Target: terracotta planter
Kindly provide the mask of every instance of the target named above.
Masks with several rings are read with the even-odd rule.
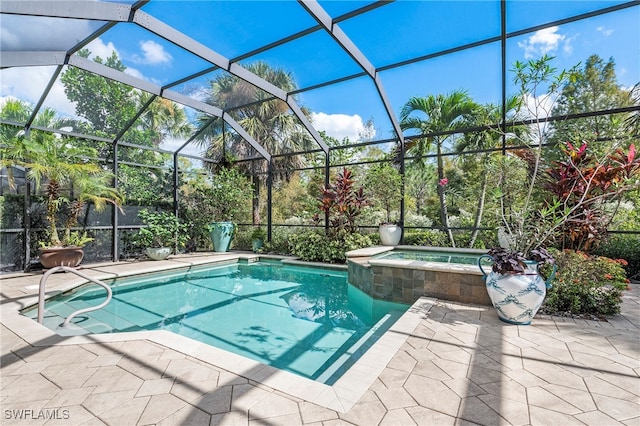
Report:
[[[84,252],[82,247],[73,246],[71,247],[47,248],[39,248],[40,253],[39,258],[40,262],[45,269],[50,269],[57,266],[77,267],[81,262],[84,256]]]

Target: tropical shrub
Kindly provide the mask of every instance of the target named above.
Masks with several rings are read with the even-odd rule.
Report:
[[[298,233],[307,232],[305,227],[273,227],[271,237],[271,241],[265,241],[260,251],[262,253],[266,253],[282,255],[290,255],[292,254],[290,246],[290,238]]]
[[[372,197],[372,206],[385,212],[384,223],[394,223],[397,218],[392,218],[392,213],[395,209],[399,210],[400,202],[402,198],[402,177],[398,170],[389,163],[380,163],[370,168],[367,172],[365,182],[368,194]]]
[[[134,241],[140,246],[144,248],[153,248],[168,247],[182,249],[185,245],[189,238],[187,231],[187,226],[180,221],[174,214],[160,211],[153,212],[143,209],[138,214],[146,226],[139,231],[134,238]]]
[[[362,210],[368,203],[362,187],[356,189],[354,177],[352,172],[345,167],[337,175],[334,183],[330,183],[328,187],[323,186],[321,190],[319,209],[329,217],[329,232],[335,236],[344,232],[354,232],[357,230],[356,219],[361,213]],[[316,222],[319,222],[319,215],[315,215]]]
[[[337,238],[317,231],[309,231],[307,232],[291,235],[289,242],[292,254],[299,257],[305,261],[311,261],[331,263],[346,263],[346,258],[345,252],[365,247],[372,246],[372,241],[368,236],[357,233],[342,233]]]
[[[640,235],[626,234],[609,234],[605,240],[594,250],[594,254],[615,259],[625,259],[627,264],[623,266],[628,277],[632,279],[640,279]]]
[[[235,232],[234,238],[232,242],[232,247],[236,249],[245,250],[251,250],[252,232],[252,228],[246,227],[239,227]]]
[[[636,178],[640,171],[640,156],[636,155],[635,145],[631,144],[627,150],[617,149],[607,155],[604,159],[600,159],[588,149],[588,145],[585,141],[579,148],[567,143],[564,150],[565,158],[561,161],[555,161],[552,167],[546,170],[545,188],[554,198],[547,201],[547,207],[551,210],[556,225],[550,229],[558,229],[562,235],[561,247],[579,250],[588,250],[598,243],[605,233],[606,229],[617,209],[612,209],[610,204],[621,200],[625,193],[637,188],[640,184]]]
[[[186,180],[184,185],[180,186],[180,214],[188,225],[191,238],[187,245],[187,251],[195,251],[199,249],[207,250],[212,248],[208,225],[215,221],[240,221],[248,219],[250,215],[252,186],[249,180],[234,168],[221,168],[214,177],[205,177],[199,176]]]
[[[404,238],[405,245],[429,246],[440,247],[448,246],[449,241],[447,236],[444,232],[437,230],[422,230],[418,231],[410,230],[412,231],[406,231]]]
[[[553,251],[558,270],[551,289],[547,293],[541,311],[548,314],[563,315],[579,315],[588,314],[600,317],[619,313],[622,293],[627,287],[629,281],[626,277],[623,267],[627,262],[621,259],[615,260],[606,257],[589,255],[583,252],[571,250]]]

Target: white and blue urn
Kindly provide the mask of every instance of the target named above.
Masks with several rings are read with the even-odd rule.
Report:
[[[489,255],[482,255],[478,260],[478,265],[485,281],[488,294],[500,320],[511,324],[522,325],[529,325],[542,304],[547,290],[551,288],[551,283],[556,270],[555,264],[552,272],[546,281],[538,272],[539,263],[534,261],[526,261],[527,267],[525,273],[515,274],[503,274],[493,271],[487,274],[483,268],[482,261],[487,258],[494,259]]]

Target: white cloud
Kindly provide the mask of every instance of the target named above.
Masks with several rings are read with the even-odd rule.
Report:
[[[142,52],[142,56],[136,54],[133,57],[134,62],[151,65],[169,63],[173,58],[169,53],[165,51],[163,46],[151,40],[145,41],[140,41],[140,48]]]
[[[540,30],[539,30],[522,42],[518,42],[518,46],[524,50],[524,58],[529,59],[557,51],[560,43],[566,39],[566,36],[557,33],[559,26],[554,26]],[[565,41],[564,50],[570,49],[572,47],[568,46],[571,39]]]
[[[343,114],[328,114],[320,112],[320,113],[311,113],[311,119],[314,126],[318,131],[325,131],[327,135],[335,138],[340,141],[347,137],[353,142],[360,139],[360,134],[364,129],[364,124],[362,118],[356,114],[351,116]]]
[[[101,38],[97,38],[90,42],[86,47],[91,53],[90,59],[96,58],[94,57],[99,56],[103,61],[110,57],[114,51],[120,57],[119,53],[112,42],[105,44]]]
[[[1,75],[0,95],[3,97],[14,97],[34,104],[39,100],[55,69],[54,67],[23,67],[21,68],[10,68],[2,70]],[[53,86],[45,101],[44,106],[51,107],[63,115],[76,117],[75,110],[75,104],[68,100],[64,91],[64,87],[58,80]]]
[[[603,26],[600,26],[596,28],[596,31],[600,32],[602,34],[606,37],[608,37],[612,35],[614,31],[613,29],[607,28]]]
[[[122,58],[119,52],[111,41],[106,44],[99,38],[92,41],[87,47],[91,52],[90,58],[92,59],[98,56],[104,60],[112,55],[113,52],[115,51],[118,57]],[[124,71],[124,73],[142,80],[149,80],[148,78],[144,76],[142,72],[135,68],[127,67]],[[150,81],[156,84],[161,85],[161,83],[155,79],[151,79]]]
[[[138,70],[134,68],[128,67],[124,70],[124,73],[129,75],[140,79],[144,79],[144,75]]]

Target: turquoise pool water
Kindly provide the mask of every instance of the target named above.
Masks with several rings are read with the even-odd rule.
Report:
[[[473,254],[455,253],[425,251],[399,250],[393,250],[388,252],[375,256],[376,259],[390,259],[409,260],[446,263],[453,263],[471,265],[477,265],[477,261],[480,255]]]
[[[407,309],[408,305],[375,300],[348,284],[346,272],[261,262],[210,267],[189,272],[168,273],[112,282],[113,299],[105,308],[73,318],[72,326],[93,333],[106,333],[143,330],[167,330],[330,385]],[[45,306],[45,325],[55,330],[72,311],[99,304],[104,299],[105,290],[93,285],[87,285],[49,300]],[[35,308],[23,313],[34,319],[37,314]]]

